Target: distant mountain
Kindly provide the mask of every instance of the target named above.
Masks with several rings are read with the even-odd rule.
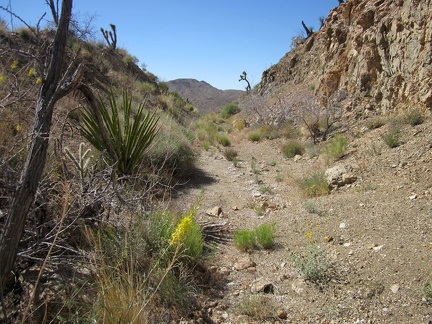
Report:
[[[199,111],[202,114],[220,110],[226,104],[238,101],[246,91],[236,90],[221,90],[214,87],[204,81],[199,81],[195,79],[175,79],[177,80],[168,81],[167,84],[170,91],[174,91],[180,94],[184,99],[188,99]]]

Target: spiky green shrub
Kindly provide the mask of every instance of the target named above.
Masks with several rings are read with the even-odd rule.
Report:
[[[258,142],[263,138],[264,134],[259,130],[253,130],[255,131],[251,131],[248,135],[248,139],[253,142]]]
[[[231,144],[230,140],[228,136],[224,134],[217,134],[216,138],[217,138],[218,143],[225,147],[230,146]]]
[[[82,135],[98,150],[104,154],[107,159],[111,164],[116,166],[117,171],[121,174],[129,174],[134,172],[158,132],[158,118],[155,113],[145,112],[144,104],[139,104],[138,107],[133,107],[132,98],[124,91],[122,96],[120,106],[117,103],[116,96],[112,91],[108,93],[108,104],[100,97],[98,101],[98,106],[101,119],[101,126],[98,121],[98,116],[89,108],[84,108],[82,116],[83,125],[81,128]],[[105,142],[102,133],[106,132],[108,138]]]
[[[220,113],[221,117],[225,119],[230,117],[240,112],[241,110],[236,103],[229,103],[223,107]]]
[[[275,226],[274,224],[264,223],[256,228],[255,231],[257,240],[260,245],[265,249],[270,249],[274,246]]]
[[[292,158],[297,155],[303,155],[305,148],[303,144],[297,141],[290,141],[282,146],[282,151],[285,157],[290,158]]]
[[[234,232],[233,239],[234,239],[234,243],[237,249],[244,252],[250,249],[253,249],[256,245],[256,240],[255,231],[243,229],[243,230],[238,231]]]

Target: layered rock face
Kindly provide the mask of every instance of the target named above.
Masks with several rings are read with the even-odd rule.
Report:
[[[260,90],[262,94],[268,94],[293,85],[303,84],[314,88],[321,94],[327,97],[338,91],[344,90],[349,96],[345,107],[348,115],[360,116],[369,110],[383,115],[390,111],[409,109],[415,107],[432,108],[432,0],[349,0],[330,11],[324,25],[297,48],[286,54],[279,63],[264,71]]]

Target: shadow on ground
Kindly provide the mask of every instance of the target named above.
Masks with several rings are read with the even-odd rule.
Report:
[[[207,186],[209,186],[217,182],[218,181],[216,178],[209,174],[204,170],[196,167],[191,173],[189,180],[188,180],[177,188],[182,191],[184,190],[197,189],[203,189]]]

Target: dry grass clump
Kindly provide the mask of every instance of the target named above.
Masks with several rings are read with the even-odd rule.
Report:
[[[298,141],[293,141],[290,141],[282,146],[282,151],[285,157],[290,158],[292,158],[297,155],[303,155],[305,151],[305,148],[303,144]]]
[[[276,305],[274,301],[270,296],[259,294],[255,294],[253,295],[249,295],[245,296],[237,307],[237,312],[240,314],[246,315],[254,319],[261,321],[271,318],[275,316],[276,309]]]

